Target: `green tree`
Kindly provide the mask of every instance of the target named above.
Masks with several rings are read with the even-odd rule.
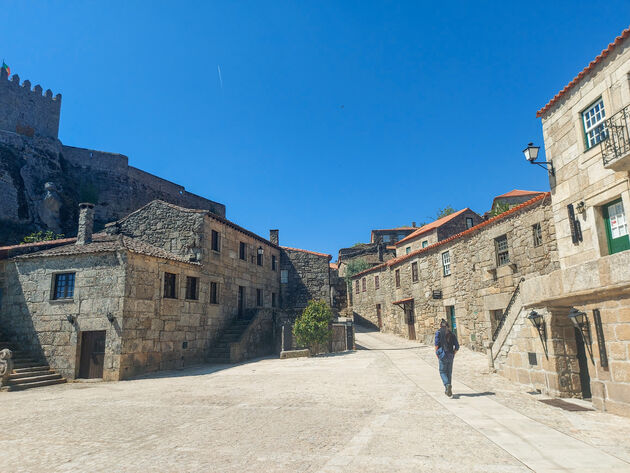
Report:
[[[328,342],[332,335],[332,329],[331,325],[332,319],[332,312],[327,303],[323,300],[311,300],[300,316],[296,320],[293,329],[294,335],[299,346],[306,346],[314,353],[318,352],[320,346]]]
[[[38,242],[56,240],[65,236],[62,234],[56,234],[50,230],[48,231],[42,231],[34,232],[28,235],[23,237],[23,240],[19,243],[21,244],[34,243]]]
[[[436,215],[436,220],[444,217],[456,212],[456,211],[451,205],[447,205],[445,208],[439,209]]]
[[[509,204],[508,204],[504,202],[498,202],[492,209],[489,213],[489,217],[494,217],[503,213],[509,210],[510,208]]]
[[[356,259],[350,260],[347,264],[345,272],[345,279],[348,284],[351,284],[351,278],[356,274],[372,267],[373,266],[362,258],[358,258]]]

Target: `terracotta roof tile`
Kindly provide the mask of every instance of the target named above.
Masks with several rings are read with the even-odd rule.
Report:
[[[329,257],[327,258],[332,259],[332,255],[301,249],[283,246],[280,248],[287,250],[297,251],[311,254],[324,257]]]
[[[404,242],[414,239],[427,232],[439,227],[465,212],[467,210],[471,210],[468,208],[466,208],[448,215],[428,224],[421,227],[406,237],[400,240],[396,244],[397,247]]]
[[[408,298],[405,298],[391,303],[394,305],[397,305],[403,303],[409,302],[414,300],[413,296]]]
[[[397,257],[379,265],[365,270],[354,275],[352,278],[359,277],[372,271],[386,267],[390,267],[394,265],[405,261],[422,253],[446,244],[452,241],[463,237],[478,231],[483,228],[493,223],[508,217],[518,212],[523,209],[543,200],[551,195],[549,192],[545,192],[523,203],[516,206],[511,209],[485,221],[473,227],[436,243],[427,247],[416,250],[408,254]]]
[[[93,234],[93,242],[83,245],[70,244],[15,257],[17,259],[28,259],[41,257],[62,256],[67,256],[108,252],[114,252],[120,250],[127,250],[134,253],[155,257],[163,259],[199,265],[181,256],[170,253],[158,247],[149,244],[137,239],[119,235]]]
[[[543,107],[537,112],[536,116],[541,117],[565,94],[581,81],[582,78],[587,74],[598,64],[605,58],[620,44],[630,35],[630,27],[622,31],[621,35],[616,38],[614,42],[609,44],[607,48],[604,50],[568,84]]]
[[[10,250],[14,249],[23,248],[30,248],[40,246],[45,246],[53,244],[62,244],[75,242],[77,238],[63,238],[65,239],[60,239],[43,241],[31,243],[27,243],[0,247],[0,251]]]

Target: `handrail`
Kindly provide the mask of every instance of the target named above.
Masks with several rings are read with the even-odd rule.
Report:
[[[503,327],[509,313],[509,312],[513,305],[519,292],[520,292],[520,287],[521,283],[525,280],[525,278],[521,278],[518,283],[504,312],[497,326],[494,331],[492,337],[492,339],[494,342],[497,338],[500,331]]]

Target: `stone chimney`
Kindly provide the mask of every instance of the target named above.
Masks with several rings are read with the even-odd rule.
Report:
[[[415,228],[416,227],[416,223],[414,220],[412,223],[412,227]]]
[[[79,217],[77,238],[76,245],[84,245],[92,242],[92,238],[94,214],[94,204],[90,203],[79,203]]]
[[[270,232],[269,241],[274,244],[279,246],[279,230],[277,229],[271,229]]]

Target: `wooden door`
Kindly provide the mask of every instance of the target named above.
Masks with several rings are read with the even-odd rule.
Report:
[[[377,304],[376,307],[377,322],[379,330],[382,330],[382,321],[381,308],[381,304]]]
[[[620,199],[605,206],[603,211],[607,236],[609,252],[611,254],[630,249],[630,241],[628,233],[628,227],[622,201]]]
[[[106,331],[87,331],[82,333],[81,340],[81,352],[79,378],[103,378],[103,370],[105,349]]]
[[[406,317],[408,328],[408,332],[409,340],[416,340],[415,322],[414,309],[414,301],[409,301],[411,302],[405,303],[405,309]]]

